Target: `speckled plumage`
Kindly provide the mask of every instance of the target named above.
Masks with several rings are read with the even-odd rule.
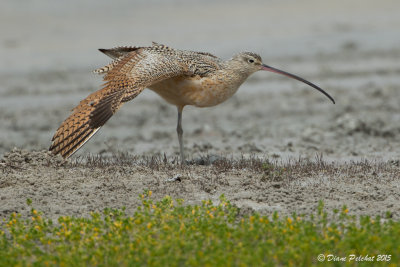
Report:
[[[182,162],[184,161],[181,120],[182,111],[184,106],[189,105],[200,107],[207,107],[217,105],[232,96],[243,82],[253,73],[259,70],[263,67],[260,56],[250,52],[243,52],[236,55],[231,60],[223,61],[210,53],[177,50],[154,42],[152,46],[144,47],[120,47],[99,50],[114,59],[111,63],[94,71],[95,73],[104,74],[105,85],[102,89],[91,94],[83,100],[72,110],[72,114],[63,122],[54,135],[50,149],[54,154],[60,154],[64,157],[69,157],[94,135],[124,103],[134,98],[146,88],[153,90],[168,102],[177,106],[178,110],[178,135]]]

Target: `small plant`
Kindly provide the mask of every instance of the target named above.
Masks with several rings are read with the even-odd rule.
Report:
[[[142,204],[133,216],[128,216],[123,209],[105,209],[103,213],[92,213],[89,218],[62,216],[54,223],[32,207],[29,219],[22,219],[20,215],[13,213],[8,220],[4,219],[0,224],[0,266],[137,266],[264,266],[288,265],[293,266],[311,266],[319,264],[317,255],[345,257],[352,254],[375,256],[384,254],[392,257],[387,261],[375,261],[372,265],[400,264],[400,259],[400,222],[389,219],[384,222],[379,218],[361,217],[357,219],[348,215],[348,207],[333,211],[334,220],[329,222],[322,200],[319,204],[317,213],[308,218],[294,214],[292,217],[280,218],[277,212],[270,217],[262,216],[257,213],[244,217],[239,216],[238,209],[222,196],[217,203],[207,200],[196,206],[185,205],[183,200],[174,200],[168,196],[156,202],[151,199],[152,191],[147,190],[140,196]],[[353,261],[346,264],[371,266],[371,262],[359,262]],[[344,262],[336,262],[339,266]],[[31,206],[31,200],[26,201]]]
[[[266,163],[265,161],[262,165],[263,174],[261,178],[261,181],[265,182],[268,181],[281,181],[284,179],[285,173],[285,168],[283,167],[278,166],[275,164],[271,164],[268,160]]]

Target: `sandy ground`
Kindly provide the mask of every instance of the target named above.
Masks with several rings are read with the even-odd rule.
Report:
[[[166,195],[184,199],[186,204],[201,204],[201,201],[210,199],[217,203],[222,193],[234,204],[240,207],[243,216],[255,211],[265,215],[271,215],[276,211],[282,216],[290,216],[294,213],[308,215],[316,212],[319,200],[323,200],[327,209],[330,213],[335,209],[341,210],[344,204],[352,215],[369,215],[387,218],[388,214],[395,219],[400,219],[399,188],[400,165],[398,161],[385,163],[367,162],[341,164],[327,163],[318,157],[313,161],[299,159],[284,163],[277,161],[260,161],[255,158],[241,159],[232,159],[209,157],[183,168],[173,162],[173,158],[154,157],[150,158],[137,158],[125,155],[119,155],[107,160],[96,157],[87,162],[66,162],[60,157],[55,157],[46,152],[31,152],[14,149],[0,163],[2,174],[0,181],[1,203],[0,215],[4,217],[16,212],[26,216],[30,210],[26,203],[27,198],[31,199],[34,207],[41,210],[53,220],[62,215],[88,216],[91,211],[102,211],[104,207],[119,208],[126,207],[127,214],[133,214],[140,201],[139,195],[150,189],[156,201]],[[209,166],[207,159],[214,162]]]
[[[70,214],[87,214],[90,210],[126,206],[131,213],[138,204],[138,194],[150,188],[158,199],[166,194],[186,199],[188,203],[198,203],[203,199],[217,199],[222,194],[239,206],[266,214],[276,211],[286,214],[312,212],[322,199],[328,207],[337,208],[346,203],[353,214],[384,215],[388,210],[396,218],[400,217],[399,161],[400,157],[400,26],[399,1],[335,1],[330,3],[308,0],[299,5],[297,1],[230,2],[226,13],[227,2],[199,4],[195,0],[185,4],[175,1],[171,4],[138,1],[133,8],[129,0],[110,6],[109,1],[63,6],[47,3],[40,7],[21,2],[6,1],[1,11],[0,76],[0,154],[4,157],[0,165],[0,217],[6,216],[13,212],[27,213],[26,199],[31,198],[35,206],[51,216]],[[295,73],[318,84],[332,95],[338,104],[333,105],[321,94],[303,84],[269,73],[258,73],[250,78],[233,98],[216,107],[207,109],[186,108],[183,115],[184,139],[187,156],[198,163],[183,169],[172,163],[157,169],[144,163],[99,166],[82,163],[88,154],[101,155],[106,158],[121,152],[134,156],[166,156],[170,163],[178,154],[176,135],[176,110],[150,91],[146,91],[133,101],[125,105],[68,164],[41,151],[48,148],[53,133],[69,112],[80,100],[101,86],[101,78],[89,72],[109,61],[95,49],[120,45],[145,45],[153,40],[179,48],[208,51],[225,58],[240,50],[250,50],[260,53],[267,64]],[[218,158],[237,159],[255,157],[277,161],[279,175],[265,174],[265,170],[242,168],[227,170],[214,166],[202,166],[199,159],[208,155]],[[323,154],[326,170],[317,164],[308,171],[306,160],[316,161]],[[178,174],[182,175],[181,182],[164,181]],[[304,168],[294,164],[300,157]]]

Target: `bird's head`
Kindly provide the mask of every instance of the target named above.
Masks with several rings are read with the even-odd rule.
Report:
[[[240,67],[240,70],[248,75],[250,75],[260,69],[262,65],[262,61],[261,57],[257,54],[250,52],[242,52],[238,54],[237,54],[231,59],[234,63]]]
[[[235,65],[239,66],[240,71],[249,76],[253,73],[260,70],[268,71],[280,74],[302,82],[314,88],[322,93],[326,96],[335,104],[334,99],[327,93],[322,89],[316,85],[296,75],[283,71],[267,65],[263,64],[261,58],[258,54],[250,52],[242,52],[236,55],[230,60],[235,63]]]

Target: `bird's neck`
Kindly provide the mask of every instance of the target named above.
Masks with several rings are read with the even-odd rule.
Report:
[[[225,65],[221,74],[222,78],[226,81],[224,82],[229,82],[230,84],[235,85],[239,87],[252,73],[250,73],[238,63],[232,60],[225,61]]]

